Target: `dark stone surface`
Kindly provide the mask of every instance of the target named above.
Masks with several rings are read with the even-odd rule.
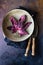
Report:
[[[26,50],[18,48],[17,49],[15,48],[10,47],[12,48],[8,50],[7,50],[1,55],[0,60],[0,65],[43,65],[43,35],[42,35],[37,38],[38,40],[37,39],[38,45],[39,46],[37,50],[38,51],[36,55],[34,56],[35,57],[31,56],[31,49],[29,54],[28,57],[25,57],[24,55],[24,51]],[[38,52],[39,52],[39,53],[38,54]]]
[[[22,0],[0,0],[0,65],[43,65],[43,0],[24,0],[26,1]],[[36,41],[36,53],[35,57],[32,57],[31,55],[31,51],[30,49],[29,56],[27,57],[24,56],[25,49],[21,48],[17,47],[19,48],[15,48],[14,46],[7,45],[5,41],[4,40],[2,29],[1,25],[2,27],[2,24],[3,18],[7,12],[15,8],[20,7],[18,6],[23,6],[30,9],[38,12],[37,21],[39,28],[39,34],[37,38],[36,39],[37,43]],[[24,46],[24,45],[23,44],[23,46]],[[21,47],[22,47],[22,46],[21,45]]]
[[[1,30],[0,35],[0,65],[42,65],[43,63],[43,35],[39,35],[36,39],[37,43],[36,44],[36,55],[33,57],[31,54],[31,49],[28,56],[26,57],[24,56],[25,50],[26,49],[19,48],[21,47],[16,48],[13,46],[7,45],[7,44],[4,40],[3,34],[2,33],[2,29],[0,27],[0,32]]]

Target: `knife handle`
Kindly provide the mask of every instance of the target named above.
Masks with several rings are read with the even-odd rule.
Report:
[[[28,43],[25,54],[23,55],[28,56],[28,52],[30,49],[31,37],[28,42]]]
[[[32,56],[36,55],[35,54],[35,38],[32,38]]]

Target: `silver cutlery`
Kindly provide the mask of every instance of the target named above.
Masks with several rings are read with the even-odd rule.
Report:
[[[38,30],[38,26],[36,22],[35,21],[35,26],[34,31],[32,35],[32,56],[36,55],[35,54],[35,43],[36,45],[35,40],[36,36],[37,38]]]
[[[28,41],[28,43],[25,54],[23,55],[28,56],[28,52],[30,49],[31,37]]]

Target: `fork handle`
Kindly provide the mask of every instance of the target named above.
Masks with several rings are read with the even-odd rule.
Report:
[[[32,38],[32,56],[36,55],[35,54],[35,38]]]
[[[25,54],[23,55],[28,56],[28,52],[30,49],[31,37],[28,42],[28,43]]]

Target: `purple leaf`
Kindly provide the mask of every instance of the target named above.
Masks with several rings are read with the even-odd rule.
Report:
[[[10,30],[12,29],[12,26],[8,26],[7,29]]]
[[[28,32],[22,29],[19,29],[18,32],[20,35],[25,35],[30,34]]]
[[[19,20],[18,22],[18,26],[17,24],[18,28],[18,29],[23,27],[23,25]]]
[[[18,23],[18,27],[21,28],[23,27],[23,24],[26,19],[26,15],[22,15],[19,20]]]
[[[11,29],[12,31],[12,33],[16,33],[17,31],[17,30],[13,25]]]
[[[12,33],[15,33],[17,31],[14,26],[8,26],[7,29],[12,31]]]
[[[26,23],[25,23],[23,27],[25,31],[29,26],[30,26],[32,22],[28,22]]]
[[[17,23],[16,19],[12,16],[11,15],[10,20],[12,24],[13,25],[17,25]]]
[[[32,22],[29,22],[25,23],[26,19],[26,15],[24,15],[20,17],[19,21],[18,21],[12,16],[11,15],[10,20],[12,24],[12,26],[7,27],[7,29],[12,31],[12,33],[14,33],[18,32],[18,33],[20,36],[29,34],[26,30],[30,25]]]
[[[19,20],[22,24],[26,19],[26,15],[22,15]]]

